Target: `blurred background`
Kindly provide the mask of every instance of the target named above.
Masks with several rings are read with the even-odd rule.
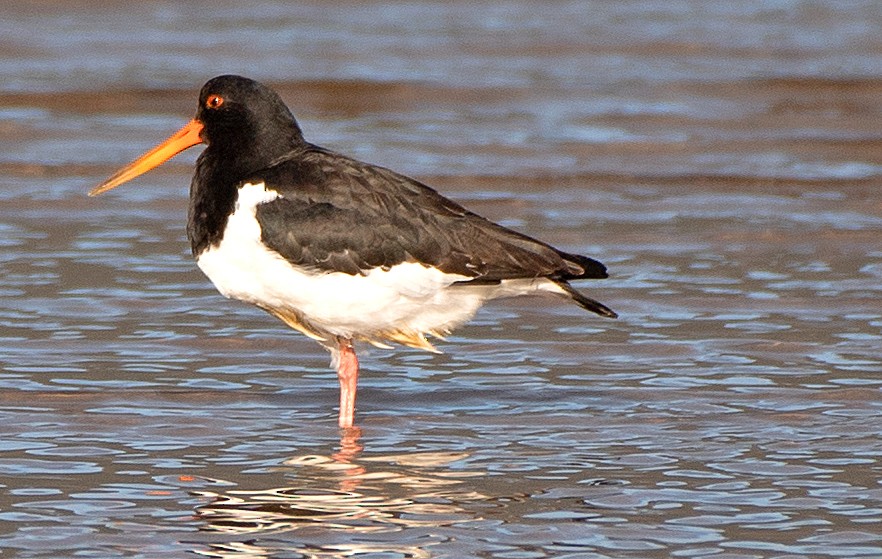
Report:
[[[0,7],[0,509],[0,554],[18,557],[469,557],[518,558],[683,557],[882,557],[882,404],[882,100],[882,4],[875,0],[607,1],[126,2],[23,0]],[[323,349],[257,310],[222,298],[195,267],[185,237],[187,190],[198,147],[107,196],[89,200],[87,190],[191,119],[202,82],[225,72],[247,75],[278,89],[311,141],[411,175],[496,222],[607,263],[611,278],[578,287],[620,313],[617,321],[602,320],[555,299],[495,302],[430,355],[407,349],[366,352],[358,404],[361,430],[340,435],[335,426],[336,380]]]

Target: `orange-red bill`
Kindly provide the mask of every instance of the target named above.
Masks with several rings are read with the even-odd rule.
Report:
[[[96,196],[112,189],[160,165],[177,154],[203,141],[200,136],[204,124],[194,119],[173,135],[157,146],[117,172],[112,176],[89,192],[89,196]]]

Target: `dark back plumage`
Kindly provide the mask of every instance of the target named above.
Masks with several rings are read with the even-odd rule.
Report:
[[[495,282],[505,279],[544,277],[564,280],[607,277],[605,267],[595,260],[562,252],[546,244],[491,222],[441,195],[426,185],[385,168],[364,163],[316,146],[260,172],[259,177],[269,189],[278,191],[282,197],[258,207],[257,215],[267,244],[294,264],[323,271],[336,270],[356,274],[378,267],[388,268],[403,262],[417,262],[478,281]]]

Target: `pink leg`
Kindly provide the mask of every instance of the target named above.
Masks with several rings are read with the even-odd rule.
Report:
[[[348,428],[353,426],[358,374],[358,361],[351,340],[341,339],[338,342],[339,355],[337,367],[337,372],[340,385],[340,405],[338,423],[340,428]]]

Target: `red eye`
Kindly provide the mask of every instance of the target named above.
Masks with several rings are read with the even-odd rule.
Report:
[[[206,100],[205,104],[207,108],[212,109],[216,109],[223,105],[224,101],[224,98],[218,95],[210,95]]]

